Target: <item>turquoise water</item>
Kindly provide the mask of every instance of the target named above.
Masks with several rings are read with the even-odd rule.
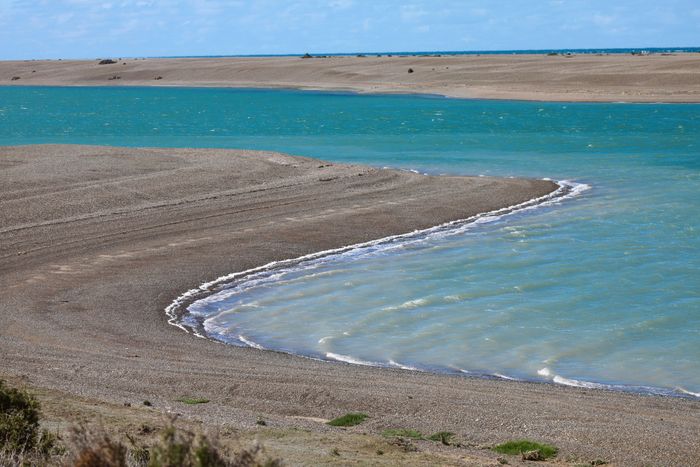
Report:
[[[440,173],[543,177],[586,184],[592,188],[560,203],[491,219],[461,229],[360,249],[259,275],[191,306],[212,336],[237,345],[243,343],[321,358],[391,366],[550,381],[563,384],[604,385],[672,394],[700,394],[700,105],[539,103],[458,100],[409,96],[366,96],[285,91],[141,88],[0,88],[0,144],[71,143],[141,146],[259,148],[323,158]]]

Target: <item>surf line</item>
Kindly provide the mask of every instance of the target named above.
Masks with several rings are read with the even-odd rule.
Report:
[[[590,189],[590,185],[567,180],[556,181],[558,188],[550,193],[510,206],[474,215],[467,218],[447,222],[430,228],[416,230],[407,233],[389,236],[370,241],[312,253],[295,258],[270,262],[261,266],[219,277],[187,291],[178,297],[165,308],[165,312],[168,317],[168,323],[196,336],[224,344],[221,340],[212,338],[205,332],[201,319],[195,323],[184,323],[189,314],[188,307],[193,303],[226,289],[232,288],[254,275],[286,270],[298,265],[332,256],[372,247],[394,244],[401,241],[429,239],[440,234],[446,235],[457,234],[473,225],[495,221],[505,216],[556,204],[575,197]],[[552,181],[546,177],[544,180]]]

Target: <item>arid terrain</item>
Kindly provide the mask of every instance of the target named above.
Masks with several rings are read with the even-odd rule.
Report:
[[[413,93],[434,94],[463,98],[509,99],[552,101],[647,102],[700,102],[700,53],[636,55],[621,54],[607,55],[486,55],[440,56],[364,56],[232,58],[114,59],[115,63],[100,65],[98,60],[8,61],[0,62],[0,85],[125,86],[176,86],[284,88],[351,91],[365,93]]]

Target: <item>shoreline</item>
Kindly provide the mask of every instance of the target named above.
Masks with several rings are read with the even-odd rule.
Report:
[[[0,349],[7,356],[0,365],[0,377],[19,380],[52,399],[76,401],[81,410],[99,405],[101,416],[109,420],[143,420],[171,411],[207,427],[226,425],[242,431],[256,430],[256,419],[262,415],[275,430],[303,430],[316,440],[336,431],[321,422],[354,410],[370,413],[370,421],[342,437],[368,432],[377,438],[384,429],[402,427],[428,432],[455,431],[463,446],[449,449],[450,463],[467,457],[487,466],[497,455],[481,448],[516,438],[532,438],[559,446],[562,456],[622,463],[685,464],[700,461],[697,438],[699,401],[514,381],[486,380],[310,360],[275,352],[221,345],[185,333],[168,324],[164,309],[178,296],[208,277],[219,277],[268,263],[434,226],[544,196],[557,189],[554,183],[542,180],[433,176],[328,162],[270,152],[199,149],[148,149],[50,145],[0,147],[0,214],[4,229],[0,234],[0,285],[6,293],[0,311],[5,326],[0,331]],[[185,406],[174,401],[186,394],[211,400],[202,406]],[[444,455],[438,446],[425,445],[419,455]],[[324,454],[310,452],[300,463],[318,463]],[[124,429],[130,433],[139,428],[135,421]],[[143,407],[142,400],[152,401],[154,408]]]
[[[442,96],[450,98],[555,102],[693,103],[700,102],[700,54],[687,53],[667,56],[595,55],[552,56],[540,55],[500,55],[356,57],[343,56],[303,59],[299,57],[262,57],[126,59],[110,65],[98,65],[96,61],[85,60],[47,61],[0,61],[0,82],[4,86],[36,86],[183,87],[249,89],[295,89],[307,91],[352,92],[363,94],[413,94]]]
[[[466,228],[481,217],[496,215],[502,217],[560,203],[578,196],[591,187],[584,184],[572,184],[566,181],[557,181],[559,188],[553,192],[517,205],[478,214],[470,218],[456,220],[422,230],[382,238],[371,241],[313,253],[300,257],[277,261],[242,271],[234,272],[204,283],[197,288],[190,289],[179,296],[165,309],[169,324],[178,328],[187,333],[218,343],[255,349],[267,352],[273,352],[330,363],[341,363],[387,369],[395,369],[444,375],[543,384],[547,384],[641,395],[680,398],[695,401],[700,400],[700,395],[682,388],[662,387],[593,381],[587,381],[555,375],[551,380],[506,375],[495,372],[478,371],[442,366],[423,366],[415,362],[401,364],[391,361],[386,362],[361,360],[351,356],[303,352],[263,346],[238,335],[235,342],[230,339],[222,339],[208,334],[202,325],[203,316],[192,317],[187,309],[194,303],[237,285],[244,284],[251,275],[259,280],[258,274],[288,271],[305,263],[352,251],[393,242],[402,239],[410,240],[419,238],[424,239],[435,233],[455,234],[450,229]]]

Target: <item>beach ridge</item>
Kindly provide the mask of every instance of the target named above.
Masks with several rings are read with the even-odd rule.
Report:
[[[700,53],[642,55],[621,54],[601,55],[486,55],[380,56],[266,57],[121,59],[101,66],[97,60],[0,61],[0,86],[160,86],[294,89],[385,94],[397,93],[435,95],[457,98],[581,102],[657,102],[700,103]]]
[[[426,228],[544,196],[558,188],[554,181],[481,177],[428,176],[409,172],[327,162],[270,152],[203,149],[144,149],[61,145],[0,147],[0,225],[0,286],[3,290],[0,376],[37,389],[59,421],[95,413],[128,430],[155,416],[151,409],[137,408],[147,399],[157,413],[174,409],[184,419],[210,426],[228,424],[254,431],[261,415],[277,430],[309,430],[302,443],[314,444],[319,436],[336,436],[330,427],[313,420],[328,420],[348,412],[363,411],[372,417],[361,429],[376,437],[384,429],[403,425],[429,433],[451,430],[470,443],[449,453],[451,462],[468,457],[488,466],[496,455],[478,448],[516,438],[532,438],[557,445],[563,454],[582,459],[603,458],[625,464],[700,464],[697,433],[700,402],[523,382],[486,380],[316,361],[274,352],[216,344],[170,327],[164,309],[178,296],[206,280],[268,263]],[[209,399],[206,405],[173,407],[175,399],[187,394]],[[341,444],[362,433],[352,431],[335,439]],[[439,453],[439,446],[426,445],[423,455]],[[299,463],[317,460],[311,451]],[[279,435],[269,434],[272,445],[279,445]],[[299,456],[297,447],[285,452]]]

